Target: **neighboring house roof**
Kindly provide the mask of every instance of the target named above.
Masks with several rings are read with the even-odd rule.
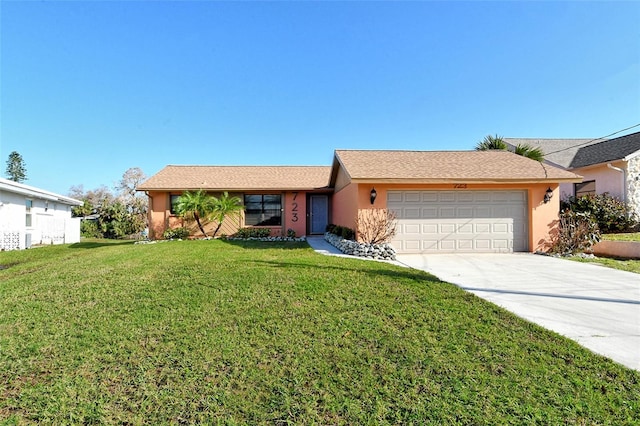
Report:
[[[0,177],[0,191],[4,191],[22,195],[26,197],[31,197],[60,203],[73,206],[79,206],[83,204],[83,202],[72,198],[51,192],[45,190],[6,179]]]
[[[576,168],[605,163],[622,159],[627,160],[631,157],[640,154],[640,132],[588,145],[579,149],[575,157],[571,163],[571,168]]]
[[[306,190],[326,188],[329,181],[330,167],[326,166],[191,166],[169,165],[137,187],[138,191],[160,190],[166,191],[177,190],[195,190],[202,189],[216,191],[277,190]]]
[[[545,154],[545,161],[565,168],[570,168],[572,162],[579,149],[587,144],[598,142],[593,139],[538,139],[516,138],[503,138],[504,142],[512,149],[519,145],[528,145],[536,148],[540,148]]]
[[[519,144],[526,144],[541,148],[545,154],[545,161],[554,163],[567,169],[574,169],[620,160],[627,160],[640,154],[640,132],[606,140],[598,139],[536,139],[504,138],[505,142],[513,147]]]
[[[352,181],[375,181],[413,183],[480,182],[522,182],[561,181],[578,182],[582,179],[574,173],[521,156],[508,151],[396,151],[338,150],[335,153],[331,184],[334,186],[339,163]]]

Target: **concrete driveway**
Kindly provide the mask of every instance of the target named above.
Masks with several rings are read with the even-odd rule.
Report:
[[[442,280],[455,284],[524,318],[572,339],[594,352],[608,357],[630,368],[640,370],[640,275],[616,270],[593,264],[588,264],[533,254],[518,253],[514,254],[455,254],[399,255],[397,260],[402,264],[431,273]]]

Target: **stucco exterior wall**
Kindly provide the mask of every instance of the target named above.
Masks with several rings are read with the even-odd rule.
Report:
[[[632,205],[637,215],[640,216],[640,155],[630,159],[627,164],[627,202]]]
[[[80,241],[80,221],[71,217],[71,206],[63,203],[59,203],[18,194],[2,191],[0,195],[0,250],[10,250],[27,248],[31,245],[75,243]],[[27,213],[26,202],[27,198],[32,201],[31,213],[31,226],[26,226],[26,217]]]
[[[601,194],[605,192],[622,200],[624,196],[624,178],[623,173],[609,168],[606,164],[596,166],[573,170],[572,171],[583,177],[583,181],[587,181],[596,180],[596,193]],[[562,184],[561,190],[562,192],[562,198],[566,198],[565,191],[567,195],[574,195],[573,184]],[[613,162],[612,165],[619,168],[625,169],[627,165],[623,162]]]
[[[149,192],[150,199],[148,216],[149,224],[149,238],[154,239],[161,239],[165,230],[170,228],[185,227],[189,229],[194,236],[203,236],[195,222],[185,220],[170,212],[170,192]],[[282,194],[282,225],[271,227],[271,235],[276,236],[286,235],[288,229],[294,230],[297,237],[307,235],[307,191],[295,191],[275,192],[271,191],[266,193]],[[241,212],[240,216],[230,216],[225,219],[222,226],[217,235],[231,235],[235,233],[241,228],[245,227],[244,212]],[[210,237],[217,226],[216,221],[204,225],[205,230]],[[229,195],[241,197],[243,199],[243,193],[233,193]],[[211,194],[219,196],[220,192]],[[178,192],[172,195],[180,195]]]
[[[351,183],[333,194],[331,212],[332,210],[332,222],[337,225],[345,226],[351,228],[355,228],[355,222],[357,215],[359,202],[358,199],[359,195],[358,184]]]
[[[387,208],[387,190],[458,190],[462,191],[477,190],[526,190],[528,195],[529,239],[529,251],[548,251],[558,226],[559,200],[559,189],[557,184],[553,185],[546,184],[466,184],[462,185],[444,184],[425,185],[421,184],[412,185],[378,184],[352,184],[339,192],[344,192],[343,196],[347,201],[336,202],[336,197],[339,193],[334,194],[334,223],[355,228],[355,219],[359,210],[374,208]],[[554,193],[549,203],[544,204],[544,198],[546,191],[550,186]],[[373,206],[370,202],[370,191],[374,187],[378,195]],[[347,203],[349,198],[357,200],[357,205]]]

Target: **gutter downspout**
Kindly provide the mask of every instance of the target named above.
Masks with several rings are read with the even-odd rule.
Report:
[[[622,201],[626,203],[627,201],[627,177],[626,170],[612,165],[613,164],[609,163],[608,162],[607,167],[611,169],[622,173],[623,177],[623,199]]]

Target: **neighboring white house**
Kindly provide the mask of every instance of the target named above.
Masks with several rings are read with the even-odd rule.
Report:
[[[29,248],[33,245],[73,243],[80,241],[80,218],[72,218],[72,207],[82,205],[82,202],[71,198],[9,180],[0,178],[0,250],[11,250]]]

